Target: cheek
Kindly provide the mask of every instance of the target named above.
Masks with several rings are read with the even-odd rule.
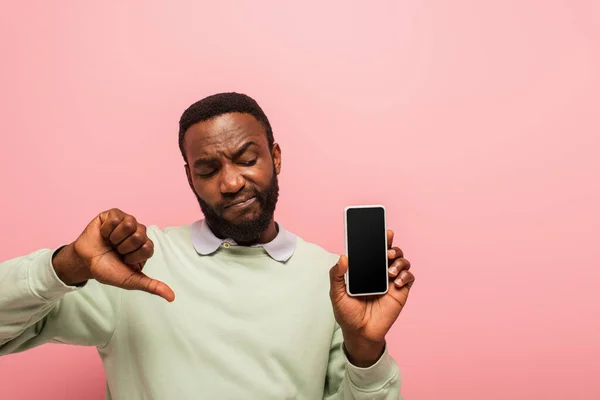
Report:
[[[252,180],[258,187],[264,190],[268,187],[275,172],[272,160],[269,158],[256,165],[256,168],[251,171],[248,176],[248,179]]]
[[[211,184],[204,182],[201,183],[197,181],[193,181],[193,185],[195,194],[199,197],[205,202],[212,206],[218,203],[219,200],[218,191],[216,191],[212,188],[213,184]]]

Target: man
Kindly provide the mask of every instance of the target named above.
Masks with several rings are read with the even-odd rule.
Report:
[[[414,278],[400,248],[391,247],[393,232],[388,233],[391,286],[388,294],[372,298],[348,297],[345,288],[346,256],[337,257],[285,230],[274,218],[282,159],[280,146],[275,142],[269,121],[257,103],[249,97],[235,92],[210,96],[188,107],[180,119],[179,143],[190,187],[197,198],[205,218],[188,226],[161,229],[144,226],[133,217],[115,208],[97,215],[74,242],[55,250],[44,249],[0,264],[0,355],[19,352],[49,342],[97,346],[107,375],[107,399],[401,399],[399,369],[386,351],[385,336],[405,304]]]

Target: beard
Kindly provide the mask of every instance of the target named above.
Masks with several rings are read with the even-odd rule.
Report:
[[[231,200],[236,197],[242,197],[239,193],[232,195],[226,197],[225,201],[213,207],[203,200],[196,194],[198,202],[208,224],[214,234],[222,238],[228,238],[232,239],[238,243],[252,242],[258,239],[260,235],[267,229],[274,215],[279,193],[278,179],[274,169],[272,178],[266,190],[262,191],[256,189],[245,192],[243,197],[248,197],[254,196],[260,208],[259,215],[252,219],[244,219],[232,222],[224,218],[223,214],[225,207],[223,203],[227,204]]]

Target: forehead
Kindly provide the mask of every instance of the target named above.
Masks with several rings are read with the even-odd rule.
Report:
[[[268,147],[265,129],[258,120],[249,114],[239,113],[229,113],[217,116],[208,120],[197,123],[193,125],[186,131],[184,143],[184,148],[189,160],[206,155],[214,155],[217,153],[228,153],[233,152],[245,143],[249,141],[253,141],[261,147]]]

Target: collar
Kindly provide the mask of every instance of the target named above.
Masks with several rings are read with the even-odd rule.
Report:
[[[192,242],[196,251],[202,255],[207,255],[215,252],[225,241],[232,245],[238,245],[231,239],[221,239],[215,236],[204,219],[192,223]],[[270,257],[279,262],[285,262],[292,256],[296,248],[297,238],[295,235],[287,231],[278,222],[277,224],[279,229],[276,237],[270,243],[252,245],[251,247],[263,247]]]

